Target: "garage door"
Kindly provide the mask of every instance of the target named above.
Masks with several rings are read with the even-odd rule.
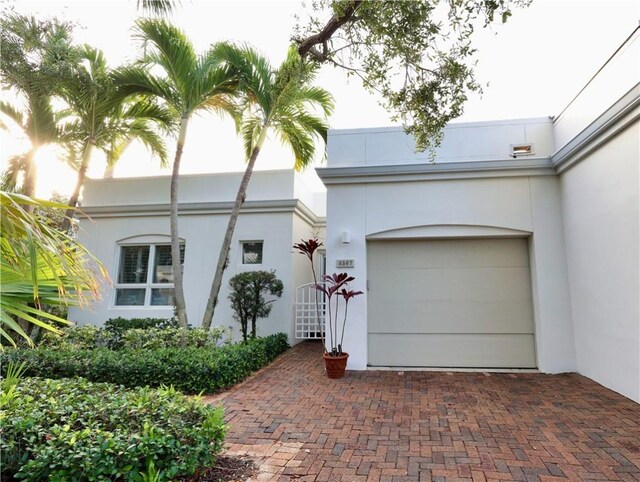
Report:
[[[500,368],[532,368],[536,365],[527,239],[494,239],[372,241],[368,242],[368,340],[369,366]]]

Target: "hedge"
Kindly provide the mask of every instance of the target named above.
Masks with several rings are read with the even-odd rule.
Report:
[[[115,350],[130,348],[141,349],[178,348],[185,346],[192,347],[207,347],[214,348],[220,345],[230,343],[230,331],[223,327],[215,327],[210,330],[206,330],[199,328],[190,328],[186,330],[171,327],[165,328],[150,327],[146,328],[129,328],[118,333],[108,330],[89,325],[62,329],[62,335],[50,333],[44,335],[38,346],[60,350],[69,349],[87,350],[101,348],[109,348]]]
[[[166,481],[178,476],[193,475],[197,469],[214,465],[217,455],[222,449],[225,432],[222,409],[214,409],[195,399],[190,399],[170,388],[154,389],[146,388],[128,389],[107,383],[92,383],[80,378],[59,380],[35,378],[22,378],[10,400],[3,402],[2,440],[2,480],[19,479],[29,481],[92,481],[115,480],[136,482],[146,480]]]
[[[136,349],[124,349],[116,351],[105,348],[88,350],[43,348],[7,350],[0,354],[0,365],[4,371],[8,363],[27,363],[26,375],[51,378],[83,377],[91,381],[116,383],[127,387],[148,386],[154,387],[171,386],[187,394],[212,393],[227,388],[243,380],[253,372],[269,363],[288,348],[287,335],[280,333],[240,344],[228,345],[217,348],[163,348],[150,350]]]

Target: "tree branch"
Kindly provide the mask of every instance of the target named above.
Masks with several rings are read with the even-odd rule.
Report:
[[[305,56],[310,55],[318,60],[327,60],[326,53],[326,49],[324,49],[325,55],[314,47],[319,44],[325,45],[331,38],[335,32],[345,24],[354,20],[356,11],[362,3],[363,0],[353,0],[345,10],[343,14],[338,18],[334,14],[321,31],[304,39],[299,41],[298,52],[300,56],[304,58]]]

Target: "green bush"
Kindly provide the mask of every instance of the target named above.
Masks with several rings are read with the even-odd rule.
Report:
[[[125,332],[132,329],[148,329],[155,328],[159,329],[170,328],[179,328],[178,320],[174,317],[169,319],[165,318],[135,318],[129,319],[118,317],[106,320],[104,324],[104,330],[110,334],[110,342],[109,347],[116,349],[121,347]]]
[[[213,349],[208,347],[162,348],[152,350],[124,349],[118,351],[102,348],[90,350],[41,348],[33,349],[13,349],[0,353],[0,367],[4,368],[10,362],[27,363],[26,375],[51,378],[83,377],[92,381],[117,383],[128,387],[145,386],[171,386],[186,393],[212,393],[230,387],[244,379],[254,371],[266,365],[288,348],[287,335],[277,334],[240,344],[228,345]]]
[[[189,347],[208,347],[213,348],[221,344],[226,336],[225,343],[229,343],[231,334],[229,328],[219,327],[215,327],[210,330],[206,330],[197,328],[184,331],[179,328],[167,328],[131,329],[125,332],[123,337],[122,344],[123,348],[144,349],[172,348],[176,348],[184,346]]]
[[[24,378],[16,387],[17,394],[4,408],[6,417],[3,422],[0,446],[2,450],[2,480],[14,477],[28,481],[95,481],[110,480],[143,481],[143,474],[149,473],[151,462],[160,480],[170,480],[176,476],[193,474],[198,468],[214,465],[216,456],[222,448],[225,430],[221,409],[213,409],[194,399],[189,399],[171,389],[139,388],[131,391],[111,384],[89,382],[83,379],[54,380],[35,378]]]
[[[228,297],[231,302],[231,306],[234,312],[234,319],[240,323],[244,342],[249,338],[257,338],[257,318],[267,318],[271,311],[273,302],[283,294],[283,282],[276,277],[275,271],[249,271],[236,274],[230,279],[229,284],[231,291]],[[263,296],[269,294],[277,298],[267,301]],[[247,333],[251,321],[251,334]]]
[[[84,325],[86,326],[62,328],[62,335],[49,332],[42,335],[39,345],[57,349],[72,348],[84,350],[109,346],[112,338],[111,334],[100,328],[90,325]]]
[[[98,328],[94,326],[89,325],[78,327],[71,327],[62,330],[62,335],[50,333],[45,334],[39,344],[40,347],[46,347],[60,350],[65,349],[72,349],[87,350],[101,348],[121,349],[125,348],[150,349],[177,347],[183,346],[182,338],[184,335],[184,346],[197,347],[214,347],[221,344],[230,342],[231,333],[229,329],[224,327],[215,327],[208,331],[199,328],[189,329],[184,332],[178,328],[129,328],[116,333],[112,330]]]

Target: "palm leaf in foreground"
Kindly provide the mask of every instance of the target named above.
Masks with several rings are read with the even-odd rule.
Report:
[[[0,238],[0,335],[14,346],[13,332],[31,344],[28,334],[17,320],[21,320],[48,330],[58,331],[51,322],[69,324],[66,320],[45,311],[43,307],[47,305],[60,306],[83,305],[99,296],[100,278],[107,278],[106,270],[84,247],[65,234],[51,227],[25,209],[25,205],[66,209],[65,205],[52,202],[31,199],[19,194],[0,192],[1,209],[0,214],[1,233]]]

